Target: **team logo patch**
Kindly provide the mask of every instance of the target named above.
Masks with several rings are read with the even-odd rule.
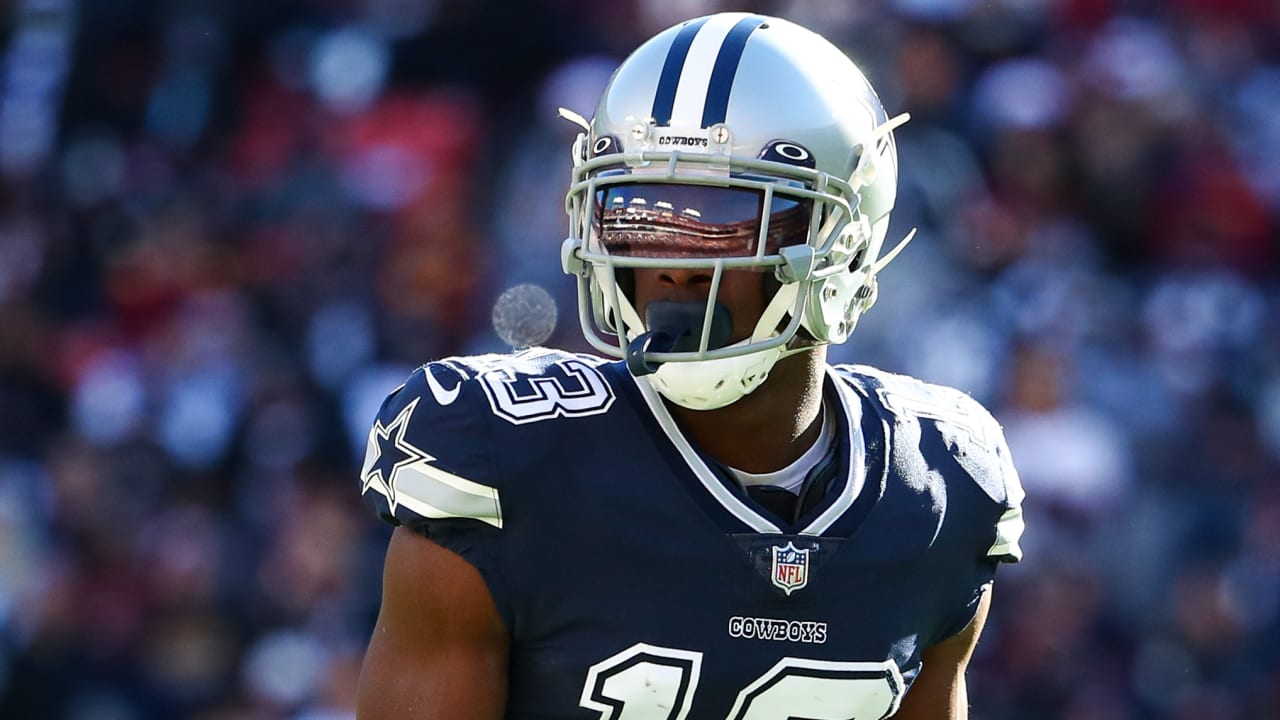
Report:
[[[788,596],[794,591],[806,587],[809,576],[809,549],[797,549],[792,542],[788,542],[786,546],[772,546],[771,551],[771,580],[774,585],[784,591]]]

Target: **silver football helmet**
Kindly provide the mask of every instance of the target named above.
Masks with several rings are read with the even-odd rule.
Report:
[[[667,399],[686,407],[708,410],[730,404],[761,385],[778,359],[813,343],[843,343],[876,297],[876,275],[911,236],[882,259],[880,253],[896,196],[897,160],[893,131],[907,116],[889,119],[865,76],[840,50],[820,36],[786,20],[745,13],[722,13],[692,20],[663,31],[642,45],[616,69],[590,122],[563,109],[561,113],[583,127],[573,148],[574,171],[566,202],[571,231],[561,251],[564,270],[578,278],[580,319],[588,342],[603,353],[626,359],[633,374],[646,376]],[[706,304],[649,303],[643,318],[630,293],[634,270],[642,268],[695,270],[711,277]],[[764,271],[769,298],[749,337],[730,343],[728,313],[716,300],[725,273],[743,270]]]

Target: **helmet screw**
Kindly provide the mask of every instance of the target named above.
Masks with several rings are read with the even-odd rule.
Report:
[[[633,138],[638,141],[644,139],[647,134],[647,127],[642,124],[637,124],[632,127],[631,133]]]
[[[718,125],[711,129],[711,141],[721,144],[726,143],[729,139],[730,134],[728,128],[722,125]]]

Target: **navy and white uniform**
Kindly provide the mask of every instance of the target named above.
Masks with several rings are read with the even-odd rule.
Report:
[[[479,570],[511,636],[508,719],[576,718],[785,720],[790,717],[872,720],[892,714],[921,668],[921,650],[964,629],[1000,562],[1019,560],[1022,491],[999,426],[981,406],[963,393],[861,366],[830,367],[824,397],[837,411],[837,443],[810,475],[798,517],[780,518],[752,499],[727,470],[704,456],[681,435],[657,392],[614,361],[536,348],[513,355],[452,358],[423,366],[385,400],[371,433],[361,479],[364,498],[384,520],[419,532],[464,558]]]

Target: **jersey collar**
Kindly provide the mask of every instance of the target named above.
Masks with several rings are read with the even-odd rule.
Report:
[[[847,450],[847,458],[842,458],[841,466],[847,470],[841,476],[834,479],[827,499],[819,505],[816,517],[810,514],[803,518],[798,529],[785,528],[775,517],[762,513],[708,464],[679,429],[661,396],[645,379],[631,377],[653,417],[707,495],[739,522],[756,532],[810,535],[821,535],[838,522],[854,504],[866,481],[866,451],[862,425],[862,399],[834,374],[833,369],[827,366],[827,387],[836,389],[826,397],[836,397],[839,403],[836,408],[840,429],[846,436],[837,440]]]

